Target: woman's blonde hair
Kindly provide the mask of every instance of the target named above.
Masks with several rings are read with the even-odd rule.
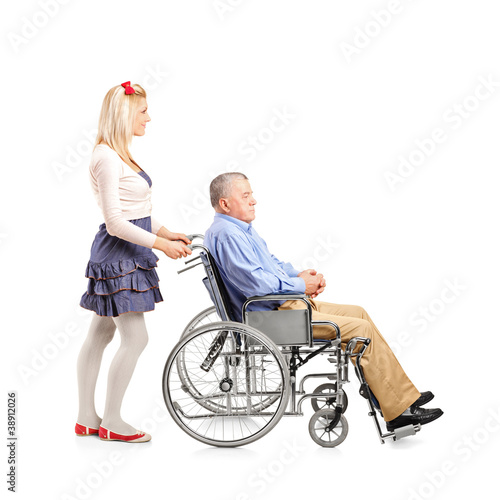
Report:
[[[133,163],[140,168],[138,164],[133,160],[128,148],[134,136],[134,126],[137,112],[142,98],[146,98],[146,91],[139,84],[131,84],[136,93],[126,95],[125,89],[122,85],[118,85],[110,89],[104,98],[99,119],[98,132],[94,149],[98,145],[104,143],[111,147],[114,151],[118,153],[123,160],[129,164]]]

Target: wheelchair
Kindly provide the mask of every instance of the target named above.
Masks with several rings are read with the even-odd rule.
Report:
[[[311,307],[304,294],[280,294],[248,298],[242,308],[243,322],[235,322],[225,286],[212,256],[204,244],[192,243],[190,248],[199,252],[184,263],[198,262],[178,271],[179,274],[203,264],[205,275],[203,280],[214,305],[197,314],[186,326],[165,364],[162,382],[165,404],[174,421],[190,436],[206,444],[221,447],[234,447],[252,443],[272,430],[283,416],[303,416],[302,406],[305,401],[310,401],[314,412],[309,422],[309,433],[314,442],[323,447],[336,447],[346,439],[348,432],[348,422],[344,415],[348,405],[348,398],[342,386],[349,381],[348,372],[349,363],[353,360],[355,373],[360,383],[360,393],[366,400],[382,445],[387,440],[397,440],[420,431],[420,424],[397,428],[393,432],[383,433],[377,416],[379,412],[364,376],[360,361],[370,342],[368,338],[356,337],[350,340],[342,352],[340,330],[333,321],[313,321]],[[249,304],[264,300],[302,300],[306,307],[300,310],[249,310]],[[326,356],[331,365],[330,370],[325,373],[306,374],[299,382],[297,370],[318,355]],[[335,338],[328,340],[313,339],[313,325],[329,325],[335,333]],[[311,392],[305,391],[305,383],[313,378],[325,380]],[[203,235],[189,235],[190,240],[203,239]]]

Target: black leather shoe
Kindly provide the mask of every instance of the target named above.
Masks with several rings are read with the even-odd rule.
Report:
[[[417,407],[419,407],[423,406],[434,398],[434,394],[430,391],[426,391],[421,393],[420,397],[411,405],[411,409],[413,410]]]
[[[423,425],[431,422],[443,415],[443,411],[439,408],[433,409],[428,409],[417,407],[414,410],[412,407],[410,414],[406,415],[403,414],[390,421],[386,422],[387,430],[390,432],[397,428],[413,424],[419,424]]]

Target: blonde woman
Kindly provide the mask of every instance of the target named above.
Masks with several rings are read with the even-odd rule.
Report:
[[[86,271],[88,287],[80,302],[81,306],[94,312],[87,337],[82,346],[77,363],[79,410],[75,433],[80,436],[98,434],[101,439],[131,442],[147,442],[152,437],[122,420],[120,412],[122,401],[138,359],[148,340],[143,312],[153,310],[156,303],[163,300],[158,285],[158,276],[155,269],[158,258],[151,249],[159,249],[174,260],[192,253],[187,246],[190,242],[185,234],[170,232],[151,216],[151,179],[134,160],[128,149],[133,137],[145,135],[146,125],[150,120],[147,109],[146,92],[140,85],[126,82],[110,89],[104,99],[99,120],[98,133],[90,165],[91,186],[104,218],[92,245],[90,258]],[[102,421],[96,411],[94,401],[95,387],[104,349],[112,339],[117,328],[121,337],[121,344],[110,366],[105,407]]]

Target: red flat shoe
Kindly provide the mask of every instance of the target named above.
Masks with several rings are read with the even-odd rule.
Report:
[[[77,436],[85,436],[94,435],[98,434],[99,430],[91,427],[84,426],[78,423],[76,423],[75,428],[75,432]]]
[[[121,441],[135,443],[146,442],[151,440],[151,435],[148,434],[141,431],[137,431],[137,433],[133,435],[123,435],[115,433],[101,426],[100,425],[99,432],[99,436],[101,440],[112,441]]]

